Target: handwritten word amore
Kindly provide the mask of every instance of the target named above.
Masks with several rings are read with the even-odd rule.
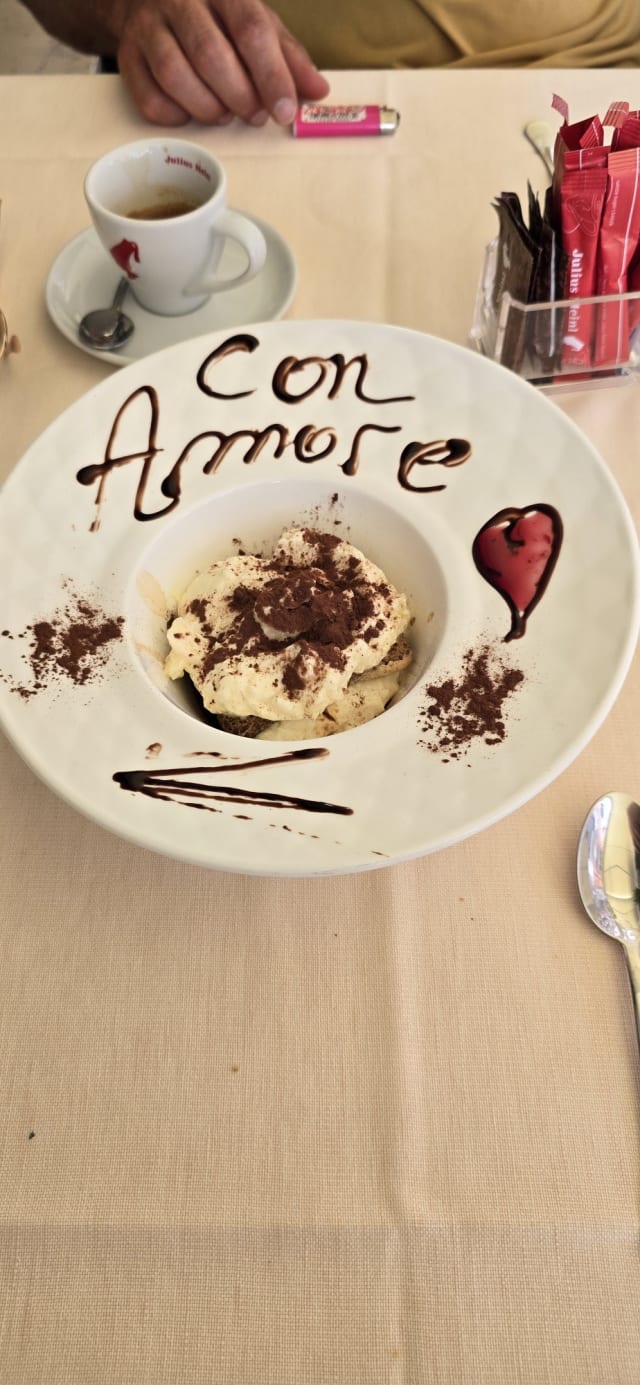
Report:
[[[288,452],[303,465],[315,464],[331,456],[342,446],[335,428],[308,423],[295,427],[277,421],[262,428],[241,428],[229,433],[212,427],[191,437],[160,481],[160,492],[167,502],[153,509],[147,500],[147,490],[158,458],[165,450],[157,443],[160,427],[160,399],[153,385],[141,385],[130,394],[119,409],[111,427],[102,462],[81,467],[75,478],[83,486],[97,485],[95,530],[109,475],[117,468],[139,466],[132,511],[136,521],[155,520],[175,509],[181,500],[183,470],[195,451],[205,446],[208,454],[202,468],[204,474],[215,474],[232,451],[245,464],[254,464],[266,450],[276,459]],[[377,410],[412,402],[416,396],[374,397],[367,392],[370,364],[366,353],[348,359],[338,353],[329,356],[285,357],[276,366],[270,385],[273,397],[289,409],[314,396],[334,399],[349,386],[357,399]],[[471,457],[471,444],[463,439],[449,438],[426,441],[412,441],[403,445],[397,465],[397,480],[405,490],[420,493],[444,490],[446,483],[415,484],[415,469],[430,466],[456,467]],[[227,401],[244,398],[256,392],[254,387],[234,392],[224,389],[224,363],[241,353],[251,355],[261,345],[255,336],[240,333],[230,336],[204,359],[195,377],[199,390],[211,399]],[[348,454],[337,462],[346,477],[357,475],[368,435],[401,433],[403,425],[376,420],[361,423],[350,440]],[[120,452],[118,438],[133,419],[144,421],[140,447]]]

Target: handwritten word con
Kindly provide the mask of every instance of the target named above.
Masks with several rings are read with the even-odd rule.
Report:
[[[75,476],[82,486],[96,485],[96,515],[90,528],[97,529],[108,476],[117,469],[138,465],[132,512],[137,521],[157,520],[177,507],[181,500],[183,471],[197,456],[203,475],[216,474],[231,454],[245,465],[255,464],[266,451],[275,460],[287,454],[303,465],[319,464],[332,456],[346,477],[355,477],[363,461],[371,435],[402,433],[403,424],[368,421],[359,425],[346,445],[341,442],[335,427],[307,422],[298,425],[276,421],[260,428],[240,428],[230,432],[214,427],[198,432],[183,445],[177,457],[159,478],[156,460],[165,451],[159,442],[161,412],[160,397],[152,385],[141,385],[128,396],[115,415],[101,462],[83,466]],[[285,357],[277,364],[270,381],[271,395],[290,410],[317,395],[334,401],[347,386],[359,401],[380,409],[415,401],[413,395],[379,397],[369,391],[370,363],[366,354],[358,354],[348,360],[339,352],[329,356]],[[402,447],[397,463],[397,481],[407,491],[424,493],[444,490],[445,482],[417,486],[412,476],[416,467],[435,466],[456,467],[471,457],[471,444],[464,439],[448,438],[428,441],[411,440]],[[255,336],[239,333],[228,338],[205,358],[195,375],[198,389],[210,399],[225,401],[241,399],[257,392],[259,384],[235,391],[224,387],[224,362],[253,354],[261,345]],[[128,437],[140,431],[140,444],[122,451],[119,442],[126,422]],[[147,494],[152,475],[167,503],[152,505]]]

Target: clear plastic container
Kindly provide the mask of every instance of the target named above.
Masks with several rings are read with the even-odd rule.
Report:
[[[469,342],[480,353],[506,366],[534,384],[545,389],[570,389],[640,379],[640,292],[581,299],[575,298],[540,304],[524,304],[505,294],[497,305],[494,301],[494,291],[497,244],[497,239],[487,247],[483,272],[478,290]],[[594,338],[603,312],[620,330],[613,333],[618,343],[617,351],[608,357],[606,364],[576,366],[570,347],[576,321],[589,328]],[[588,353],[593,361],[593,349]]]

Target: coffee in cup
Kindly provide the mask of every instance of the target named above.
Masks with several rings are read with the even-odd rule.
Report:
[[[159,191],[157,198],[154,202],[143,207],[132,207],[124,213],[127,217],[138,220],[159,220],[182,216],[194,211],[201,204],[192,199],[177,198],[172,188]]]
[[[143,140],[112,150],[93,164],[86,175],[84,189],[94,226],[102,245],[129,280],[132,293],[142,307],[159,314],[181,315],[199,308],[211,295],[248,280],[260,271],[267,255],[263,233],[250,218],[226,206],[226,174],[221,164],[203,147],[171,137]],[[244,271],[230,279],[219,277],[217,271],[227,237],[240,243],[248,259]]]

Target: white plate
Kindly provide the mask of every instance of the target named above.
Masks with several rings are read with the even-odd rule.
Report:
[[[0,712],[9,737],[34,770],[77,809],[133,842],[194,863],[258,874],[307,875],[368,869],[434,851],[488,826],[545,788],[585,746],[613,704],[632,656],[639,620],[637,539],[624,501],[605,465],[566,416],[514,375],[460,348],[401,328],[361,323],[293,321],[192,340],[109,377],[62,415],[32,447],[8,480],[0,499],[0,541],[6,554],[0,666]],[[299,758],[300,744],[276,745],[230,737],[198,720],[181,701],[181,684],[166,685],[160,663],[165,648],[161,593],[181,590],[197,566],[243,547],[264,547],[286,524],[301,520],[349,537],[407,592],[414,614],[415,684],[400,702],[368,725],[305,747],[325,754]],[[504,599],[481,576],[471,554],[475,536],[502,508],[556,508],[564,524],[564,540],[550,581],[521,638],[505,642],[511,619]],[[426,685],[458,678],[465,655],[488,644],[525,676],[506,708],[506,737],[492,746],[473,738],[458,759],[425,745]],[[79,599],[98,602],[103,613],[125,617],[125,636],[86,686],[56,675],[30,697],[29,626],[58,614]],[[408,483],[441,488],[419,492],[399,484],[400,460],[409,444],[454,437],[470,441],[471,458],[456,467],[415,463]],[[244,461],[247,439],[237,438],[207,474],[222,435],[279,426],[252,462]],[[316,430],[315,460],[303,459],[311,425]],[[89,471],[107,458],[121,460],[106,476]],[[277,367],[286,357],[307,361],[291,373]],[[353,467],[355,437],[360,438],[359,467]],[[341,355],[350,364],[338,381]],[[181,456],[181,499],[175,484]]]
[[[78,330],[79,321],[91,308],[106,306],[112,301],[121,272],[105,253],[92,226],[82,232],[66,245],[54,261],[48,276],[45,293],[47,309],[54,323],[66,338],[89,355],[118,366],[128,365],[167,347],[206,333],[279,318],[285,313],[294,296],[297,275],[294,259],[287,244],[275,229],[257,217],[252,217],[264,234],[267,245],[267,258],[262,272],[242,285],[213,295],[200,309],[180,317],[165,317],[149,312],[138,304],[131,293],[122,306],[135,325],[134,334],[120,350],[108,352],[95,350],[79,339]],[[220,276],[230,278],[241,271],[244,261],[243,251],[233,240],[227,240],[220,264]]]

